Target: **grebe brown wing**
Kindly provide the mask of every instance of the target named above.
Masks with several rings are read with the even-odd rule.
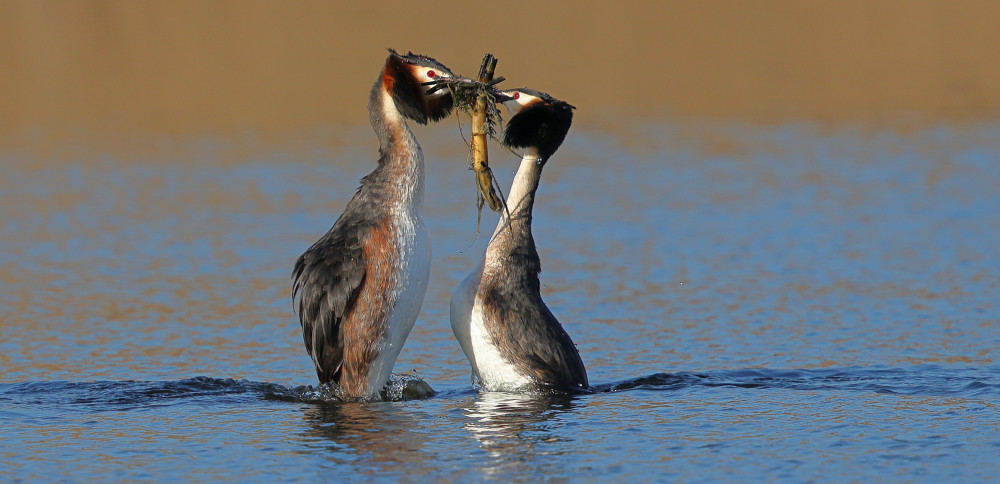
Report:
[[[299,257],[293,271],[293,305],[300,319],[305,347],[315,364],[320,382],[337,381],[343,364],[344,344],[342,321],[355,304],[366,274],[366,267],[360,237],[363,224],[340,218],[331,230]]]

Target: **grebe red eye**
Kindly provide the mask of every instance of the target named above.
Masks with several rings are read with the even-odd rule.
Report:
[[[436,75],[435,71],[433,70],[429,70],[426,75],[430,78],[434,78]]]
[[[513,96],[512,96],[515,100],[519,99],[520,95],[520,93],[518,92],[514,92]]]

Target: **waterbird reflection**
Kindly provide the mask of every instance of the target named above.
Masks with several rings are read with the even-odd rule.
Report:
[[[435,456],[427,454],[429,435],[420,431],[420,420],[427,416],[413,407],[402,407],[388,403],[354,403],[324,403],[305,406],[303,410],[303,418],[306,424],[304,434],[318,440],[319,445],[328,452],[327,457],[337,464],[364,464],[365,468],[356,471],[374,473],[390,469],[398,471],[403,470],[408,474],[420,476],[428,462],[436,462]]]
[[[578,404],[574,403],[577,396],[561,393],[544,394],[538,393],[522,393],[486,392],[467,402],[463,408],[467,421],[464,426],[489,458],[480,469],[484,475],[544,475],[546,462],[527,458],[531,456],[558,453],[568,439],[561,429],[559,416],[572,411]]]

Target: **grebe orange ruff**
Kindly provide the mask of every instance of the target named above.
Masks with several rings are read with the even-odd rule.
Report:
[[[579,390],[589,387],[586,370],[574,343],[540,297],[540,262],[531,231],[533,201],[544,165],[562,143],[572,123],[572,106],[541,92],[523,88],[496,92],[497,99],[503,102],[512,116],[504,131],[504,145],[526,149],[506,201],[509,214],[502,215],[479,266],[454,291],[451,302],[450,317],[453,331],[472,367],[474,378],[482,389],[488,391],[518,391],[542,389]]]
[[[421,215],[424,191],[424,162],[421,149],[407,123],[407,119],[421,124],[446,118],[454,105],[449,89],[438,89],[432,94],[425,84],[454,77],[450,70],[432,58],[413,54],[401,55],[391,51],[370,93],[368,108],[370,120],[380,142],[378,163],[373,171],[362,179],[357,192],[330,230],[299,257],[293,271],[293,304],[300,320],[306,350],[313,360],[320,383],[336,382],[341,397],[373,400],[387,382],[396,359],[419,313],[428,283],[431,255],[431,243]]]

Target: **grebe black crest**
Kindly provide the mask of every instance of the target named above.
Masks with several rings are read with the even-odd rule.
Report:
[[[452,296],[450,317],[453,330],[471,364],[474,377],[480,386],[486,391],[518,391],[542,389],[579,390],[589,387],[586,370],[574,343],[541,298],[539,275],[541,266],[531,231],[531,216],[535,194],[544,165],[562,143],[572,123],[573,106],[538,91],[523,88],[496,92],[497,100],[503,102],[512,116],[504,130],[504,142],[509,146],[526,150],[511,187],[507,202],[508,213],[502,215],[479,266],[459,286]]]
[[[572,123],[574,106],[538,91],[526,88],[521,88],[499,93],[498,97],[514,116],[509,121],[503,133],[503,143],[512,148],[533,148],[537,150],[537,156],[543,163],[552,156],[564,140]]]
[[[300,256],[293,269],[293,304],[301,324],[306,351],[312,357],[320,383],[335,382],[342,397],[373,399],[388,380],[394,363],[418,315],[428,284],[431,252],[430,240],[421,215],[424,190],[424,162],[421,149],[405,120],[424,124],[441,119],[449,114],[453,105],[452,94],[446,89],[430,93],[425,84],[454,76],[449,69],[432,58],[409,53],[402,56],[392,49],[370,93],[368,109],[370,120],[380,142],[377,167],[362,179],[357,192],[330,230]]]

